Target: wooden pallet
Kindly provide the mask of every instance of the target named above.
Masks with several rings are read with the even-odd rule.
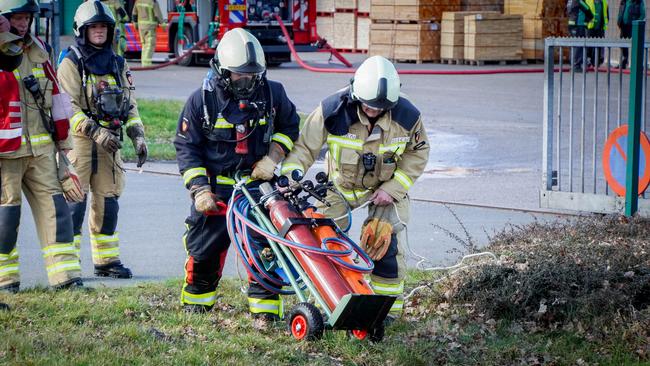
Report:
[[[477,66],[492,65],[526,65],[528,61],[519,59],[517,60],[463,60],[464,64],[467,65]]]
[[[360,49],[341,48],[335,48],[336,50],[337,51],[341,53],[349,53],[364,54],[368,53],[368,50]]]
[[[461,59],[441,59],[441,63],[443,64],[454,65],[464,65],[465,60]]]
[[[412,60],[414,59],[392,59],[393,62],[398,63],[411,63],[415,64],[432,63],[440,63],[440,60],[438,59],[426,60],[418,59]]]

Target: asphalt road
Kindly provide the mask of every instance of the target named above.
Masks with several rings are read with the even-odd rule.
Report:
[[[451,264],[458,259],[458,254],[449,252],[454,248],[462,249],[462,245],[450,232],[468,242],[461,224],[467,229],[470,238],[478,245],[486,244],[490,235],[511,225],[521,225],[536,220],[554,220],[557,216],[549,214],[531,214],[513,211],[428,203],[421,200],[438,200],[532,209],[538,209],[538,190],[541,182],[542,96],[543,79],[541,74],[514,74],[477,76],[402,76],[403,90],[422,111],[432,146],[431,159],[425,174],[416,184],[411,193],[413,201],[409,231],[409,243],[412,251],[430,260],[433,265]],[[135,276],[133,280],[98,280],[93,277],[87,231],[82,244],[82,262],[84,278],[89,285],[123,285],[143,281],[154,281],[183,276],[184,250],[182,246],[183,222],[189,208],[189,198],[179,176],[129,172],[126,190],[120,201],[120,219],[118,227],[122,243],[121,250],[124,263],[132,269]],[[299,110],[308,113],[326,96],[347,84],[351,76],[346,74],[317,74],[302,69],[293,62],[268,71],[269,78],[282,82]],[[201,83],[207,67],[172,67],[160,70],[134,73],[139,98],[185,100]],[[21,280],[25,287],[47,284],[46,275],[28,204],[24,205],[18,242],[21,259]],[[462,69],[471,67],[431,64],[399,64],[398,68],[419,69]],[[231,249],[223,275],[237,276],[236,255]],[[175,164],[153,164],[145,165],[147,171],[177,172]],[[326,54],[304,54],[309,61],[321,66],[328,66]],[[358,237],[358,228],[363,212],[356,212],[354,237]],[[362,61],[364,55],[347,55],[356,65]],[[416,265],[415,256],[410,256],[409,265]],[[540,68],[538,65],[518,66],[518,68]],[[484,68],[497,68],[505,66],[484,66]]]

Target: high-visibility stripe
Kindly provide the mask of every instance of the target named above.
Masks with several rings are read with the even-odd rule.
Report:
[[[268,313],[277,315],[281,317],[282,315],[282,300],[280,299],[275,300],[271,299],[260,299],[248,297],[249,309],[250,313]]]
[[[233,128],[234,126],[234,125],[230,123],[224,118],[217,118],[217,119],[214,125],[214,128],[218,128],[222,129],[227,128]]]
[[[391,307],[392,308],[388,311],[391,313],[401,313],[403,309],[404,304],[403,300],[397,299],[393,304]]]
[[[30,143],[35,146],[47,144],[52,142],[52,137],[48,134],[40,134],[38,135],[30,136]]]
[[[125,125],[125,129],[126,127],[127,129],[137,124],[143,125],[142,121],[141,120],[139,117],[133,117],[129,119]]]
[[[362,150],[363,146],[363,140],[357,139],[352,139],[341,136],[329,135],[327,138],[327,143],[330,145],[334,144],[343,147],[355,150]]]
[[[52,256],[63,254],[70,254],[77,255],[77,250],[73,243],[67,243],[65,244],[56,244],[48,246],[42,249],[43,253],[43,257],[46,258]]]
[[[374,292],[378,294],[387,295],[401,295],[404,290],[404,282],[402,281],[397,284],[393,284],[379,283],[374,281],[370,283]]]
[[[93,255],[92,253],[93,258],[98,259],[110,258],[119,257],[120,252],[118,247],[114,247],[116,248],[110,248],[98,250],[97,249],[93,250]]]
[[[198,168],[193,168],[189,169],[183,173],[183,177],[184,183],[185,185],[189,184],[191,180],[197,177],[202,176],[207,176],[207,173],[206,168],[202,167],[196,167]]]
[[[21,77],[20,73],[18,69],[15,69],[13,72],[14,75],[17,80],[20,80],[21,78]]]
[[[265,118],[261,118],[258,123],[259,123],[260,126],[263,126],[267,124],[267,122]]]
[[[18,263],[13,263],[6,265],[0,266],[0,275],[7,275],[19,273],[19,267]]]
[[[305,173],[301,164],[293,163],[286,163],[288,164],[283,163],[281,166],[281,174],[285,174],[293,172],[294,170],[298,170],[302,173]]]
[[[181,295],[181,302],[185,304],[194,304],[208,306],[213,306],[216,301],[216,291],[209,292],[204,294],[192,294],[188,292],[183,288]]]
[[[114,242],[119,240],[119,236],[117,231],[112,235],[105,235],[103,234],[91,235],[91,243],[96,244],[107,243]]]
[[[347,201],[355,201],[363,197],[371,192],[370,190],[358,189],[349,190],[343,188],[336,182],[339,175],[335,171],[332,176],[335,187]]]
[[[386,145],[380,144],[379,148],[379,152],[380,154],[387,153],[396,153],[394,154],[398,156],[400,155],[405,151],[406,147],[406,142],[399,142],[401,143],[396,143],[388,145]]]
[[[0,139],[11,139],[19,137],[22,135],[22,128],[15,128],[17,129],[12,129],[0,130]]]
[[[279,143],[285,146],[289,151],[293,149],[294,144],[293,142],[288,136],[281,133],[276,133],[272,135],[272,141],[278,142]]]
[[[216,176],[216,184],[225,185],[235,185],[237,182],[232,178],[225,176],[220,175]],[[242,176],[242,178],[246,179],[246,183],[248,183],[252,181],[249,176]]]
[[[43,68],[37,67],[36,68],[32,68],[32,73],[34,77],[39,78],[45,78],[46,76],[44,71]]]
[[[17,248],[14,248],[10,253],[6,254],[1,254],[0,252],[0,262],[3,261],[7,261],[12,259],[16,259],[19,257],[18,254]]]
[[[394,173],[394,178],[407,190],[409,190],[413,184],[413,182],[409,176],[401,170],[397,169]]]
[[[72,129],[76,131],[77,127],[79,123],[86,119],[86,116],[84,112],[80,111],[76,113],[75,113],[70,120],[70,121],[72,124]]]
[[[61,272],[77,270],[80,271],[81,269],[80,264],[78,260],[71,260],[69,261],[64,261],[55,263],[51,265],[46,268],[49,275],[53,275]]]
[[[117,86],[117,82],[115,78],[111,75],[109,73],[106,77],[105,81],[111,86]],[[97,82],[97,76],[95,75],[91,75],[90,77],[92,84],[96,84]]]

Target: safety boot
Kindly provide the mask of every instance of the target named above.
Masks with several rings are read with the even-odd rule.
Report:
[[[132,271],[126,267],[119,261],[105,265],[101,266],[95,265],[94,275],[102,277],[109,277],[121,279],[127,279],[132,277]]]
[[[9,311],[10,309],[9,305],[5,303],[0,303],[0,311]]]
[[[15,294],[19,292],[20,284],[19,282],[11,284],[1,287],[0,288],[0,292],[6,292],[10,293]]]
[[[85,290],[86,288],[83,283],[83,281],[79,278],[74,278],[63,283],[53,286],[53,289],[58,291],[61,290]]]
[[[189,313],[202,314],[209,312],[213,308],[210,306],[203,305],[197,304],[184,304],[183,306],[183,310],[185,313]]]

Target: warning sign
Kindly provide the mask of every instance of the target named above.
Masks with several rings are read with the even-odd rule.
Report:
[[[603,166],[605,177],[607,182],[614,192],[620,196],[625,196],[626,188],[626,175],[628,126],[624,125],[615,129],[609,136],[605,144],[603,155]],[[650,141],[644,132],[641,132],[640,137],[639,166],[639,184],[638,188],[639,194],[642,194],[647,188],[650,183]]]

